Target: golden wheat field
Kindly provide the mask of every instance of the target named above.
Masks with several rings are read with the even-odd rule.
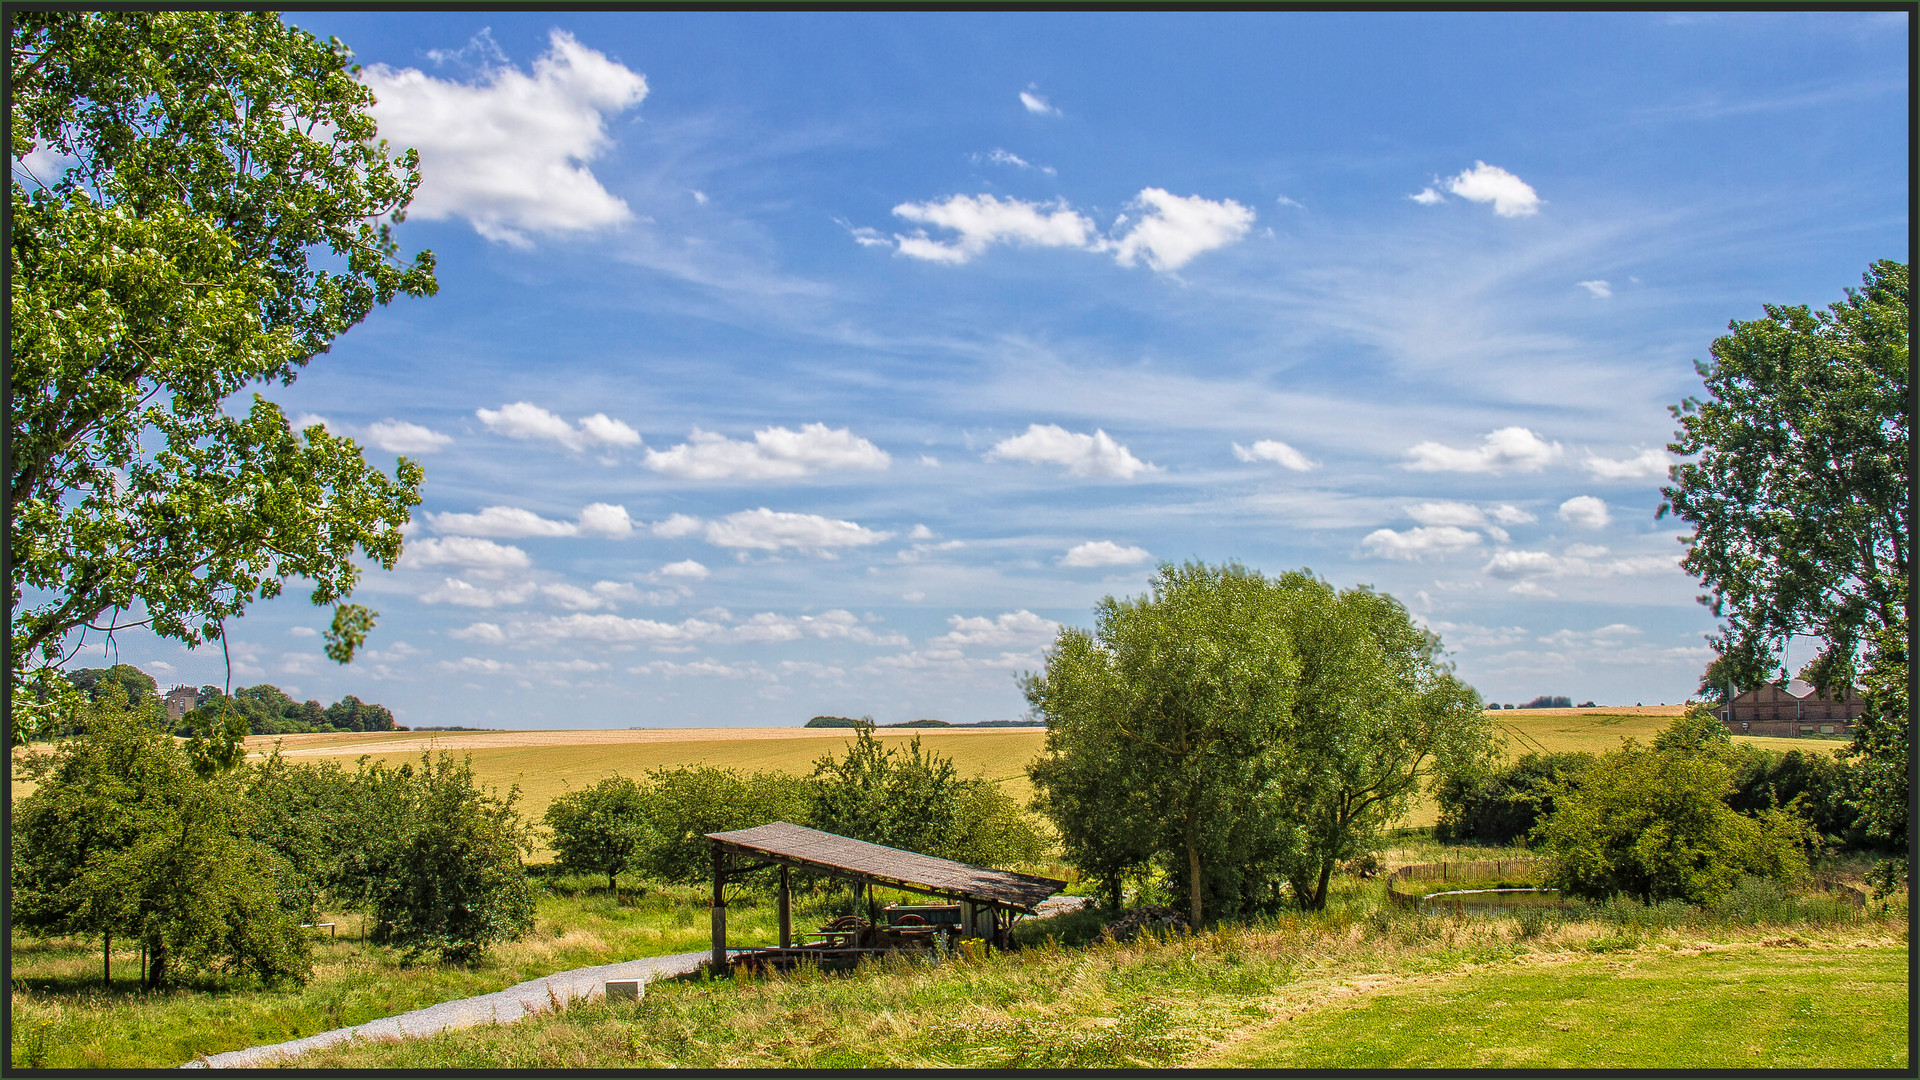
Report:
[[[841,754],[851,735],[847,729],[755,728],[339,733],[252,737],[246,741],[250,753],[264,755],[277,743],[282,753],[293,760],[335,759],[349,769],[361,755],[393,764],[414,759],[429,748],[470,756],[479,781],[503,791],[518,784],[523,815],[538,820],[555,796],[616,774],[636,778],[650,768],[697,764],[805,776],[820,756]],[[1489,711],[1488,715],[1510,758],[1537,751],[1608,751],[1629,738],[1645,743],[1685,710],[1682,704],[1661,706]],[[1006,791],[1024,803],[1032,793],[1024,768],[1042,750],[1045,734],[1042,729],[880,729],[875,736],[890,745],[903,746],[918,734],[924,748],[952,758],[962,775],[1002,783]],[[1841,741],[1737,736],[1735,741],[1777,749],[1839,749]],[[1431,826],[1438,810],[1423,798],[1410,809],[1403,826]],[[31,790],[31,784],[15,781],[12,794],[17,799]]]

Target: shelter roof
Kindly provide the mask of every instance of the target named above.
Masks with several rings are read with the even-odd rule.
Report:
[[[779,821],[753,828],[708,834],[707,838],[722,845],[829,872],[908,887],[914,890],[1031,910],[1033,906],[1066,886],[1064,881],[986,868],[849,838]]]

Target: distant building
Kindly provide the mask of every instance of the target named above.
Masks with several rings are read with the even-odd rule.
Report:
[[[1796,679],[1784,686],[1766,685],[1738,694],[1720,710],[1719,716],[1731,733],[1769,736],[1850,735],[1851,723],[1864,711],[1865,703],[1856,689],[1850,687],[1843,698],[1834,701],[1802,680]]]
[[[168,691],[164,698],[167,714],[170,720],[179,720],[189,711],[196,707],[198,698],[198,689],[188,686],[176,686]]]

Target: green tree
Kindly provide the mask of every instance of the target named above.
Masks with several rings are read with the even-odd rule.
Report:
[[[708,765],[653,768],[646,773],[647,813],[657,837],[645,852],[640,865],[649,877],[659,881],[695,885],[708,880],[711,873],[710,844],[704,838],[707,833],[743,829],[778,821],[810,825],[811,781],[779,773],[746,773]]]
[[[1092,663],[1086,652],[1094,647],[1089,634],[1062,634],[1049,658],[1050,681],[1029,676],[1022,682],[1029,701],[1049,720],[1044,751],[1027,768],[1034,792],[1033,805],[1057,830],[1065,859],[1098,884],[1111,909],[1122,906],[1124,880],[1146,869],[1154,857],[1158,830],[1144,786],[1132,777],[1138,760],[1117,726],[1103,721],[1097,710],[1098,697],[1067,671]]]
[[[1768,808],[1752,818],[1735,812],[1726,801],[1733,788],[1730,766],[1712,754],[1657,752],[1630,741],[1620,750],[1604,755],[1572,778],[1549,786],[1557,808],[1535,831],[1552,861],[1548,882],[1572,895],[1595,900],[1622,893],[1647,903],[1671,899],[1708,904],[1726,893],[1742,874],[1781,879],[1805,873],[1808,826],[1786,809]]]
[[[1502,845],[1528,838],[1541,819],[1553,814],[1552,786],[1590,765],[1595,757],[1583,751],[1524,755],[1506,767],[1477,774],[1453,773],[1443,775],[1434,791],[1440,817],[1434,832],[1439,840],[1469,840]]]
[[[635,867],[655,837],[649,818],[646,791],[631,779],[615,776],[603,779],[589,788],[565,793],[550,803],[544,818],[560,866],[575,872],[607,874],[609,894],[617,892],[617,875]]]
[[[98,701],[105,695],[112,694],[125,704],[151,708],[159,703],[158,686],[152,676],[132,665],[117,664],[105,669],[84,668],[69,673],[68,682],[91,700]]]
[[[1078,808],[1134,813],[1112,827],[1135,837],[1108,860],[1096,860],[1086,869],[1109,877],[1146,847],[1186,889],[1191,924],[1201,925],[1209,889],[1273,858],[1275,848],[1290,848],[1292,837],[1277,829],[1236,836],[1235,822],[1261,812],[1281,771],[1299,671],[1280,594],[1259,575],[1235,564],[1223,567],[1163,565],[1147,596],[1127,602],[1105,597],[1096,610],[1096,632],[1063,627],[1042,674],[1027,676],[1023,685],[1033,712],[1049,724],[1048,748],[1030,775],[1070,850],[1081,850],[1104,834],[1066,816]],[[1089,796],[1103,779],[1132,786],[1136,800]]]
[[[1875,632],[1863,681],[1866,685],[1866,709],[1854,722],[1852,743],[1841,752],[1854,761],[1856,795],[1853,801],[1866,836],[1888,847],[1902,847],[1909,843],[1910,805],[1914,791],[1911,780],[1912,713],[1909,697],[1909,614],[1903,581],[1899,585],[1899,619]],[[1904,850],[1878,866],[1871,876],[1877,895],[1883,896],[1910,881],[1910,868]]]
[[[27,771],[38,787],[16,805],[12,820],[10,873],[12,925],[34,934],[100,934],[107,952],[114,937],[141,942],[149,952],[148,986],[158,987],[191,970],[219,970],[304,980],[310,970],[310,947],[298,928],[306,905],[289,883],[284,859],[247,835],[256,811],[233,776],[200,778],[154,715],[105,700],[86,709],[82,731],[50,753],[30,757]]]
[[[361,834],[352,841],[360,846],[342,874],[342,893],[359,900],[376,920],[375,941],[403,948],[409,960],[431,953],[456,962],[473,962],[491,945],[521,937],[533,926],[534,896],[522,859],[531,848],[531,833],[516,811],[517,787],[504,796],[477,787],[470,762],[444,753],[423,752],[417,770],[410,762],[392,770],[381,764],[365,765],[356,778]]]
[[[1285,730],[1286,768],[1280,775],[1278,816],[1300,830],[1300,842],[1287,861],[1289,884],[1298,903],[1311,911],[1324,908],[1334,866],[1369,849],[1387,824],[1403,815],[1421,786],[1444,775],[1482,772],[1493,756],[1492,732],[1477,692],[1457,679],[1441,659],[1440,639],[1416,627],[1397,600],[1364,587],[1340,591],[1308,574],[1287,574],[1275,586],[1290,594],[1288,626],[1300,667],[1291,720]]]
[[[11,677],[17,691],[34,665],[59,666],[72,631],[139,624],[189,645],[220,637],[222,622],[296,578],[311,582],[313,603],[337,605],[328,654],[344,661],[371,624],[371,611],[345,602],[361,573],[354,555],[391,568],[423,474],[404,457],[391,477],[369,466],[355,443],[316,426],[295,434],[278,407],[258,395],[242,410],[227,400],[250,383],[288,383],[341,334],[398,295],[427,296],[436,290],[430,253],[403,262],[389,224],[400,219],[419,182],[414,152],[396,155],[379,139],[345,45],[319,41],[264,11],[67,11],[9,13],[11,137],[10,417]],[[31,710],[16,710],[14,728],[35,721]]]
[[[1690,703],[1683,715],[1654,735],[1652,745],[1655,750],[1671,753],[1703,753],[1723,755],[1731,752],[1733,745],[1730,732],[1710,706],[1702,703]]]
[[[1712,342],[1710,363],[1696,363],[1709,397],[1688,399],[1671,410],[1681,427],[1668,450],[1695,459],[1672,467],[1660,514],[1671,512],[1694,527],[1683,566],[1710,590],[1702,599],[1726,623],[1715,643],[1720,659],[1708,679],[1750,689],[1775,676],[1788,634],[1822,638],[1825,648],[1801,674],[1835,696],[1853,684],[1859,648],[1874,630],[1897,622],[1900,606],[1896,584],[1909,574],[1908,332],[1911,300],[1908,265],[1882,260],[1869,267],[1862,288],[1820,313],[1803,306],[1765,306],[1766,318],[1730,324],[1731,333]]]

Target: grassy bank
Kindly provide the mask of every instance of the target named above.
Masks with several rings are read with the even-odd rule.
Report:
[[[292,1039],[503,988],[553,972],[641,957],[699,950],[710,946],[710,919],[702,888],[656,887],[615,900],[591,879],[562,877],[548,881],[537,905],[535,930],[525,939],[496,947],[474,966],[428,962],[404,965],[395,951],[359,941],[359,915],[335,917],[339,938],[316,937],[314,974],[306,985],[263,986],[255,981],[212,976],[151,995],[138,988],[139,950],[115,949],[113,986],[103,986],[99,940],[12,938],[11,1061],[15,1067],[108,1068],[174,1067],[201,1055]],[[735,901],[728,911],[732,933],[744,940],[769,940],[777,933],[771,900],[748,895]],[[828,911],[828,900],[804,896],[797,898],[796,919],[803,921]]]
[[[1615,906],[1502,918],[1416,915],[1388,907],[1378,883],[1347,879],[1329,912],[1267,919],[1193,935],[1071,947],[1052,942],[1007,954],[953,956],[936,963],[895,958],[844,976],[805,972],[771,979],[689,980],[654,985],[641,1003],[591,1002],[500,1029],[478,1028],[417,1040],[331,1049],[301,1058],[299,1067],[375,1069],[580,1068],[1054,1068],[1225,1066],[1272,1060],[1317,1067],[1360,1052],[1370,1035],[1363,1020],[1335,1030],[1348,1009],[1374,1001],[1453,1012],[1463,1031],[1510,986],[1517,993],[1562,971],[1579,990],[1511,1008],[1482,1046],[1510,1046],[1528,1025],[1565,1024],[1599,1048],[1573,1063],[1668,1068],[1724,1066],[1724,1045],[1652,1036],[1609,1047],[1589,1037],[1632,1001],[1621,972],[1639,969],[1675,1032],[1721,1024],[1750,997],[1746,982],[1770,963],[1781,981],[1767,988],[1789,1003],[1845,991],[1832,1005],[1866,1019],[1850,1025],[1792,1008],[1751,1029],[1741,1047],[1744,1061],[1879,1067],[1905,1059],[1905,1017],[1905,915],[1878,915],[1819,897],[1752,896],[1716,912]],[[1303,1023],[1327,1023],[1336,1041],[1317,1051],[1287,1035]],[[1694,976],[1725,992],[1689,998],[1681,989]],[[1408,1044],[1421,1042],[1415,1011],[1400,1021]],[[1444,1059],[1470,1065],[1495,1059],[1456,1055]],[[1659,1016],[1645,1014],[1641,1030],[1651,1033]]]

